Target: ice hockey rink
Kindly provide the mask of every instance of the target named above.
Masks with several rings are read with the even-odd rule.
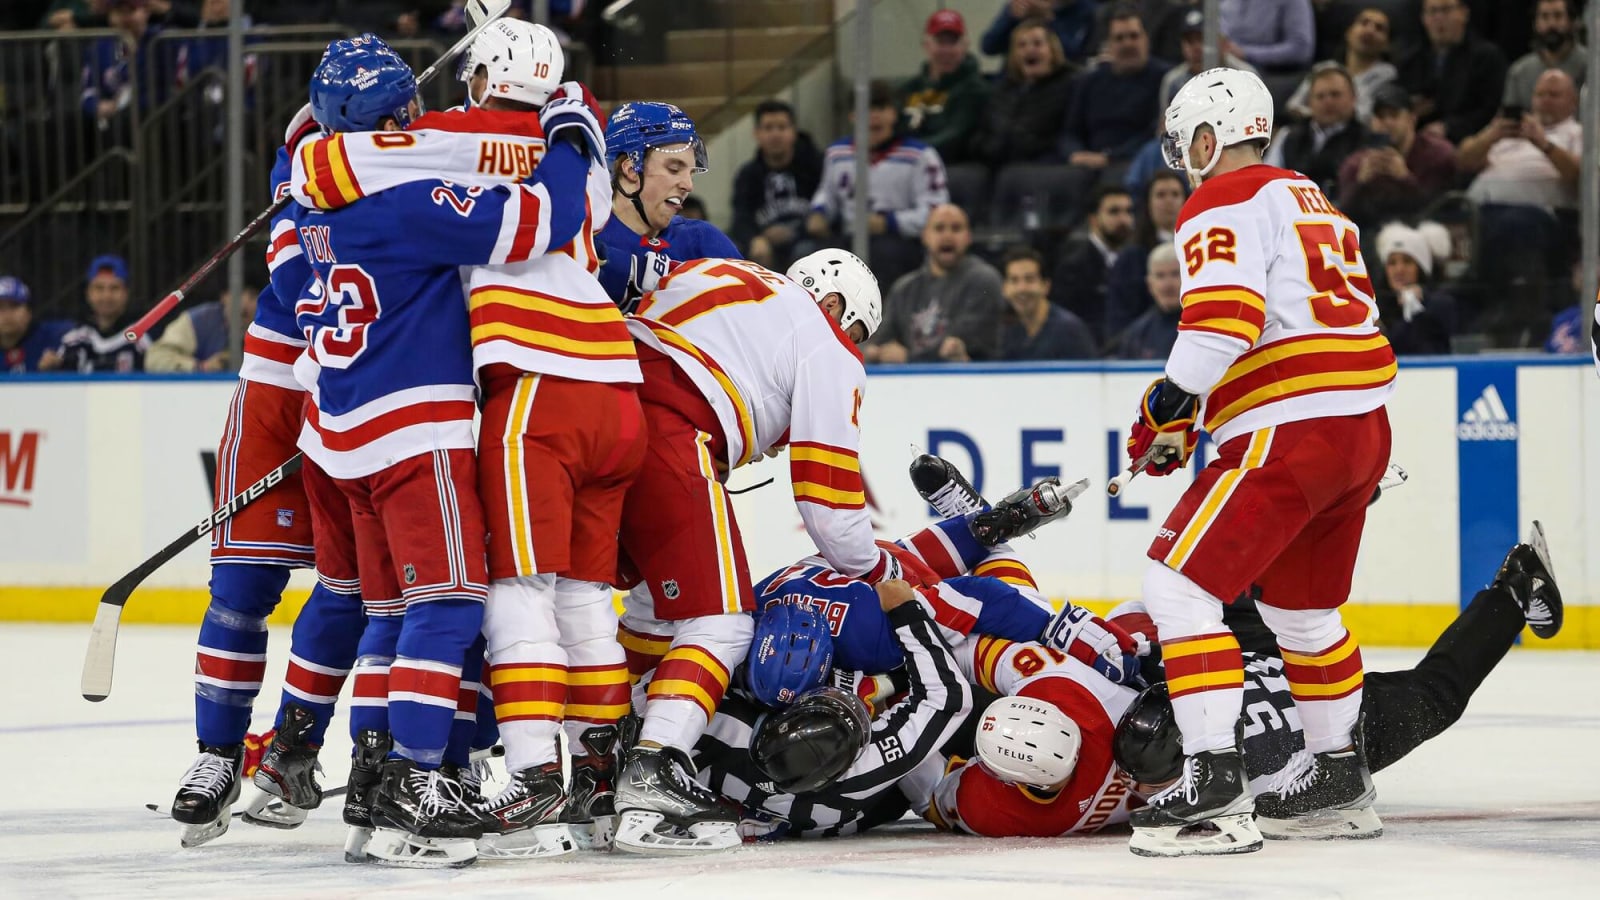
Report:
[[[918,819],[855,838],[753,845],[719,855],[665,859],[594,853],[550,861],[484,862],[452,872],[390,869],[344,863],[338,801],[331,800],[296,831],[279,831],[236,823],[224,837],[194,851],[179,848],[177,824],[145,807],[167,803],[194,752],[192,718],[193,628],[130,625],[122,630],[114,693],[98,706],[82,700],[76,687],[88,625],[7,625],[0,629],[0,667],[10,697],[0,729],[0,754],[7,776],[0,807],[0,897],[260,897],[490,897],[789,898],[970,898],[1043,888],[1051,896],[1171,898],[1534,897],[1551,888],[1588,896],[1600,871],[1600,779],[1593,764],[1600,739],[1600,653],[1514,650],[1480,690],[1462,722],[1377,777],[1386,834],[1377,841],[1267,845],[1260,853],[1230,858],[1147,860],[1129,854],[1124,831],[1086,838],[994,840],[940,835]],[[349,745],[342,716],[334,723],[323,757],[326,787],[344,783]],[[1373,649],[1364,654],[1372,670],[1409,667],[1422,651]],[[258,706],[257,730],[264,729],[279,688],[269,683]],[[288,631],[276,630],[272,646],[282,654]]]

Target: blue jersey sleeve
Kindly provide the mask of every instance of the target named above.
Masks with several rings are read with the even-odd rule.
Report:
[[[980,603],[981,607],[971,632],[1016,641],[1037,641],[1052,618],[1051,613],[1025,596],[1012,585],[998,578],[979,576],[962,576],[943,580],[943,584]]]
[[[736,246],[729,237],[714,225],[706,221],[680,218],[674,219],[674,225],[681,227],[687,232],[690,239],[682,242],[685,246],[684,256],[673,254],[674,259],[681,261],[691,259],[714,258],[743,258]]]

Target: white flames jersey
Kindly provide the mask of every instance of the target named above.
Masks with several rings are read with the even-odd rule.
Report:
[[[1360,230],[1329,202],[1315,183],[1296,172],[1258,164],[1207,180],[1186,202],[1179,217],[1175,239],[1182,276],[1182,312],[1178,338],[1165,367],[1168,378],[1204,399],[1199,421],[1219,445],[1231,437],[1273,425],[1311,418],[1360,414],[1382,406],[1392,391],[1397,368],[1392,348],[1379,330],[1372,285],[1360,251]]]
[[[957,660],[968,677],[999,695],[1028,697],[1054,704],[1078,724],[1083,740],[1074,772],[1063,788],[1052,795],[1001,780],[977,760],[955,762],[936,788],[930,818],[944,828],[992,837],[1023,836],[1050,837],[1091,832],[1126,821],[1137,803],[1130,778],[1114,764],[1112,746],[1115,725],[1138,696],[1132,688],[1114,684],[1077,659],[1039,644],[1016,642],[986,636],[969,642],[957,652]]]
[[[693,383],[714,412],[726,439],[726,464],[735,469],[773,447],[789,446],[794,497],[813,541],[833,568],[852,577],[872,576],[887,559],[874,543],[859,466],[859,412],[865,390],[865,372],[859,351],[805,290],[782,276],[745,260],[708,259],[683,263],[642,298],[627,326],[638,342],[668,357]]]

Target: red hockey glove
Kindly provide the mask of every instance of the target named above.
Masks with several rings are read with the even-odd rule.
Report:
[[[1141,399],[1138,418],[1133,425],[1127,447],[1130,461],[1137,462],[1156,445],[1160,445],[1157,455],[1144,466],[1143,473],[1154,476],[1163,476],[1183,467],[1195,449],[1197,438],[1194,428],[1197,398],[1163,378],[1152,383]]]

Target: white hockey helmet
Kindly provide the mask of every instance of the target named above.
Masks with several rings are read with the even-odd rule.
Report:
[[[841,294],[844,308],[839,325],[840,329],[847,332],[851,324],[859,321],[864,325],[868,339],[882,323],[882,298],[876,277],[862,261],[850,252],[837,249],[823,249],[795,261],[786,272],[787,277],[808,291],[816,302],[820,303],[831,293]]]
[[[474,99],[475,104],[492,95],[537,106],[544,105],[553,91],[561,84],[564,73],[564,56],[557,35],[546,26],[511,18],[500,18],[489,25],[473,42],[465,55],[459,78],[469,84],[478,67],[483,66],[488,74],[484,98]]]
[[[1165,132],[1162,142],[1163,154],[1168,167],[1188,173],[1192,182],[1210,172],[1220,158],[1222,149],[1228,146],[1254,140],[1270,141],[1273,132],[1274,100],[1262,80],[1252,72],[1220,67],[1198,74],[1185,83],[1175,96],[1165,112]],[[1212,127],[1218,146],[1203,169],[1195,170],[1189,164],[1189,146],[1197,128],[1204,124]]]
[[[983,764],[997,776],[1013,783],[1045,787],[1059,786],[1070,777],[1077,763],[1082,743],[1081,731],[1074,721],[1053,704],[1028,697],[1009,696],[999,698],[984,711],[975,739],[977,753]]]

